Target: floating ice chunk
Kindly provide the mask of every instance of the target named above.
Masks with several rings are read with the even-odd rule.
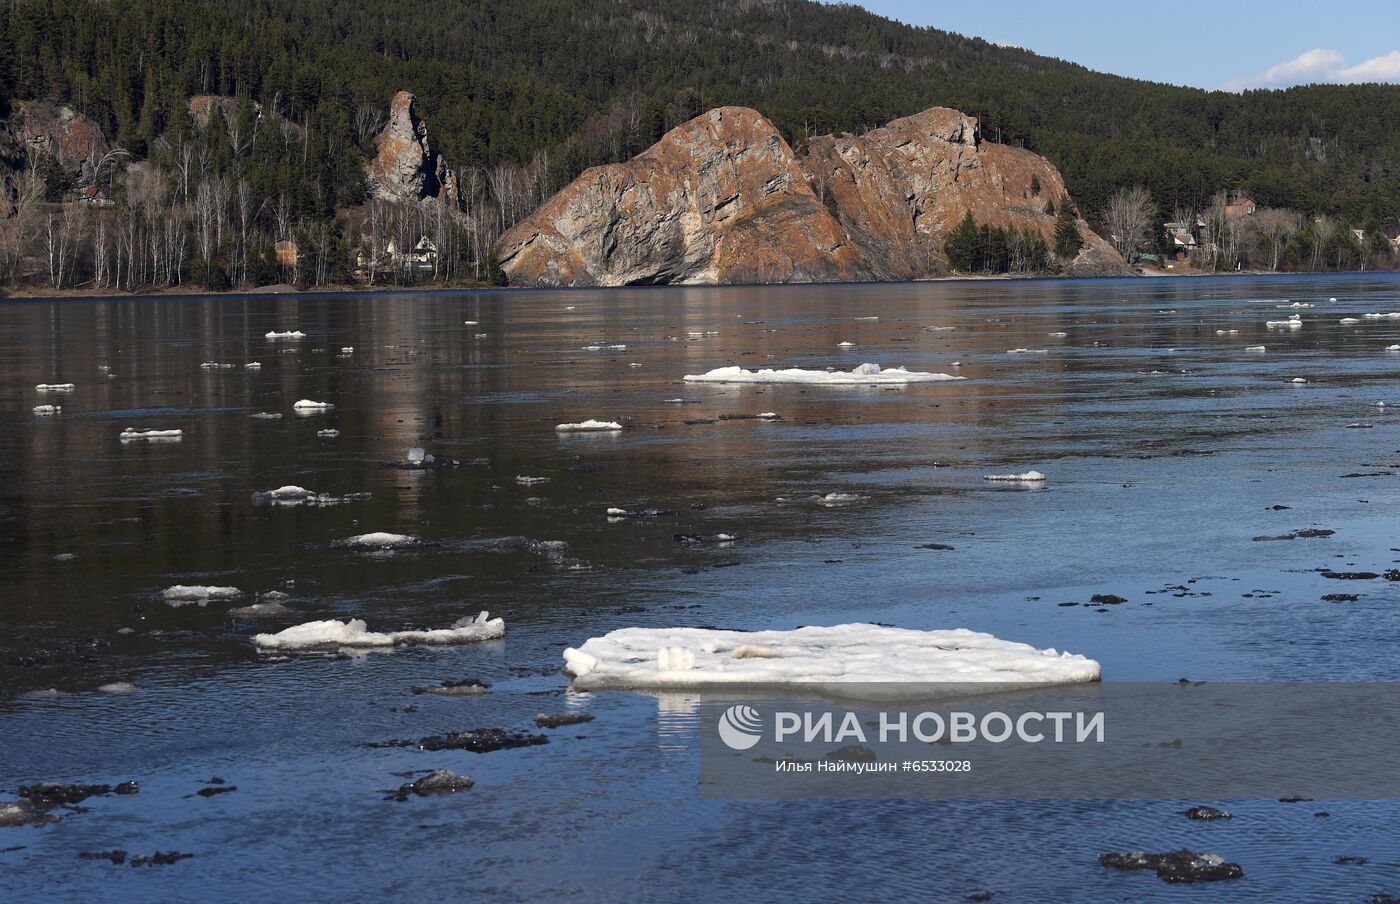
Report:
[[[1352,317],[1347,317],[1345,318],[1341,318],[1338,322],[1341,324],[1354,324],[1362,322],[1360,319]]]
[[[138,692],[137,686],[129,682],[114,682],[102,685],[96,688],[97,692],[109,694],[130,694]]]
[[[318,438],[331,439],[337,438],[341,435],[339,430],[331,428],[332,429],[326,429],[318,430],[316,434]]]
[[[380,550],[404,548],[418,544],[418,539],[411,536],[387,532],[372,532],[351,537],[341,541],[337,541],[334,545],[359,550]]]
[[[228,616],[242,618],[262,618],[288,614],[294,611],[278,600],[258,602],[248,606],[231,608],[228,612]]]
[[[354,493],[341,496],[315,492],[295,485],[289,485],[266,491],[254,492],[251,497],[254,504],[270,504],[276,506],[294,506],[305,505],[313,507],[328,507],[371,497],[369,493]]]
[[[1067,337],[1068,333],[1061,331],[1054,332],[1050,332],[1048,336],[1058,338]]]
[[[926,331],[933,332],[953,331],[957,328],[949,326],[940,326],[932,325],[925,328]]]
[[[531,486],[547,482],[551,479],[547,477],[537,477],[518,475],[514,478],[516,483],[525,486]]]
[[[1300,315],[1292,315],[1286,320],[1274,320],[1266,321],[1266,327],[1272,329],[1276,328],[1299,329],[1304,325]]]
[[[265,420],[278,419],[282,418],[282,413],[264,412],[259,412],[250,415],[251,418]]]
[[[261,363],[256,361],[245,363],[244,368],[250,370],[254,370],[261,369],[262,365]]]
[[[851,319],[858,321],[877,321],[880,319],[879,316],[858,316]]]
[[[1400,351],[1400,344],[1395,345],[1387,346],[1386,351]]]
[[[340,348],[340,355],[349,355],[353,354],[355,350],[353,346],[345,346]]]
[[[177,441],[182,439],[183,431],[179,429],[170,429],[166,430],[152,429],[139,430],[128,427],[123,430],[119,436],[121,442],[142,441]]]
[[[1047,354],[1048,350],[1044,349],[1014,348],[1008,350],[1007,354]]]
[[[805,627],[790,631],[746,632],[696,628],[624,628],[564,651],[565,668],[578,689],[626,688],[648,690],[721,686],[758,688],[804,685],[840,695],[901,694],[895,683],[962,682],[985,684],[988,692],[1011,684],[1056,685],[1099,680],[1100,664],[1081,655],[1040,649],[965,629],[921,631],[857,623],[827,627]],[[919,694],[919,688],[909,687],[905,694]]]
[[[780,370],[764,369],[749,371],[737,366],[717,368],[702,374],[684,376],[685,382],[740,383],[783,383],[829,385],[901,385],[910,383],[960,380],[965,378],[939,373],[912,372],[900,367],[882,369],[879,364],[865,363],[848,372],[807,370],[796,368]]]
[[[1266,346],[1259,345],[1253,346],[1245,347],[1244,351],[1249,352],[1258,353],[1262,353],[1266,351]]]
[[[293,408],[296,412],[312,412],[332,410],[335,406],[331,403],[314,401],[309,399],[301,399],[294,403]]]
[[[1285,306],[1287,307],[1297,309],[1306,308],[1310,308],[1314,306],[1310,303],[1302,302],[1294,302]]]
[[[481,641],[502,637],[506,631],[502,618],[490,618],[488,612],[483,611],[474,618],[468,616],[443,629],[423,630],[408,630],[393,632],[371,632],[363,619],[352,619],[344,622],[333,620],[314,621],[291,627],[275,634],[256,634],[253,640],[258,647],[270,649],[300,649],[333,646],[360,647],[387,647],[403,644],[446,644]]]
[[[303,500],[315,494],[299,486],[293,485],[287,485],[271,490],[254,494],[255,498],[260,497],[273,501],[282,501]]]
[[[431,464],[435,458],[431,454],[427,453],[423,447],[413,447],[408,450],[405,460],[411,464],[418,465],[427,463]]]
[[[1338,299],[1335,297],[1331,297],[1327,300],[1331,303],[1335,303]]]
[[[472,320],[466,320],[462,323],[467,326],[474,326],[478,325],[478,321]]]
[[[270,331],[265,334],[265,338],[271,340],[297,340],[305,338],[305,334],[298,330],[292,330],[290,331]]]
[[[782,419],[780,415],[774,412],[763,412],[754,416],[758,419],[763,420],[775,420]]]
[[[34,415],[39,416],[51,416],[60,414],[62,410],[61,406],[47,404],[35,406],[32,410]]]
[[[624,344],[593,344],[595,345],[584,346],[583,350],[591,351],[614,350],[624,350],[628,347]]]
[[[1045,482],[1046,476],[1042,473],[1036,470],[1032,470],[1018,474],[1003,474],[985,475],[983,479],[990,481],[1019,482],[1032,483]]]
[[[1215,331],[1215,335],[1237,335],[1240,331],[1237,329],[1219,329]]]
[[[854,347],[855,343],[848,341],[843,341],[838,343],[837,347],[842,348],[847,348]]]
[[[1309,382],[1306,378],[1298,377],[1294,377],[1290,382],[1297,384],[1304,384]]]
[[[208,362],[204,362],[199,365],[202,370],[226,370],[233,369],[236,365],[230,363]]]
[[[849,504],[859,501],[864,498],[857,494],[831,492],[824,495],[815,495],[809,498],[813,501],[827,507],[832,507]]]
[[[242,592],[239,588],[226,586],[184,585],[174,585],[165,589],[161,594],[162,600],[174,607],[197,603],[201,608],[211,601],[235,599],[241,596]]]
[[[584,421],[575,423],[563,423],[556,426],[556,432],[594,432],[619,431],[624,428],[620,423],[611,421],[604,421],[589,419]]]
[[[42,383],[35,386],[35,390],[42,393],[49,392],[61,392],[63,393],[72,392],[76,389],[76,385],[72,383]]]
[[[1369,313],[1363,314],[1363,318],[1371,320],[1394,319],[1400,319],[1400,312],[1390,312],[1386,313]]]

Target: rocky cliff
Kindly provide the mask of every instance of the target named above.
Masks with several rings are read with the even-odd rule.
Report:
[[[376,155],[369,165],[369,176],[374,196],[386,200],[414,202],[435,199],[456,205],[459,199],[455,179],[445,159],[433,148],[426,125],[415,110],[415,95],[401,90],[392,99],[388,121],[376,140]]]
[[[109,151],[110,147],[99,126],[89,118],[67,106],[59,106],[37,101],[18,101],[7,126],[8,136],[20,155],[32,160],[39,156],[51,156],[64,169],[77,175],[80,184],[89,184],[94,177],[97,165]]]
[[[672,130],[650,149],[628,162],[591,168],[498,240],[497,257],[512,284],[539,286],[607,286],[676,283],[753,283],[830,281],[873,277],[858,248],[816,197],[793,151],[769,120],[749,108],[717,108]]]
[[[981,141],[977,120],[953,109],[936,107],[856,137],[848,134],[814,138],[805,164],[814,182],[833,198],[841,222],[860,246],[867,260],[883,278],[907,279],[929,274],[931,260],[941,256],[942,238],[970,211],[976,223],[1033,230],[1053,245],[1054,215],[1046,212],[1047,201],[1058,205],[1066,190],[1060,173],[1044,158],[1024,149]],[[1127,267],[1115,250],[1079,220],[1084,249],[1068,267],[1076,276],[1127,272]]]
[[[913,278],[937,273],[943,265],[942,238],[969,210],[978,222],[1035,229],[1051,242],[1055,220],[1044,208],[1064,195],[1063,179],[1047,160],[1027,151],[980,141],[976,119],[953,110],[937,107],[860,136],[842,135],[812,139],[809,157],[798,157],[766,118],[749,109],[726,106],[675,128],[633,161],[590,169],[498,240],[496,254],[512,285],[569,286],[681,283],[799,282]],[[1069,269],[1080,276],[1130,272],[1114,250],[1080,221],[1085,247]]]

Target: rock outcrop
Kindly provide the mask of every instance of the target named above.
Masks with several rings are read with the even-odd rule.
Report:
[[[759,283],[832,281],[873,277],[857,247],[814,194],[794,152],[773,125],[755,110],[724,106],[670,130],[657,144],[629,162],[591,168],[498,240],[497,257],[512,284],[538,286],[606,286],[678,283]]]
[[[12,140],[29,160],[33,160],[40,156],[51,156],[66,170],[77,174],[80,184],[89,184],[94,177],[97,165],[111,148],[98,124],[69,106],[58,106],[36,101],[17,101],[8,125]]]
[[[590,169],[499,239],[495,252],[511,284],[531,286],[606,286],[675,283],[773,283],[915,278],[936,274],[946,265],[941,248],[945,235],[970,211],[977,222],[1033,230],[1053,244],[1054,218],[1045,208],[1066,194],[1062,177],[1047,160],[1029,151],[981,141],[976,119],[948,108],[934,108],[857,137],[847,134],[814,138],[807,158],[796,155],[769,121],[751,109],[725,106],[673,129],[651,148],[631,161]],[[1075,275],[1117,275],[1131,272],[1116,251],[1079,220],[1084,249],[1068,268]]]
[[[415,202],[433,199],[456,205],[459,199],[455,179],[444,157],[433,148],[426,125],[417,114],[414,94],[400,90],[391,101],[388,122],[376,140],[377,153],[369,165],[369,175],[375,197],[394,201]]]
[[[1052,245],[1055,217],[1046,211],[1047,201],[1058,205],[1066,192],[1062,176],[1048,160],[1027,150],[981,140],[977,119],[950,108],[935,107],[859,136],[847,134],[814,138],[805,164],[814,181],[832,196],[841,222],[858,243],[870,264],[884,278],[907,279],[929,274],[929,259],[940,257],[943,238],[969,211],[977,223],[1034,230]],[[1130,272],[1120,255],[1081,220],[1078,225],[1085,245],[1069,269],[1080,276]]]

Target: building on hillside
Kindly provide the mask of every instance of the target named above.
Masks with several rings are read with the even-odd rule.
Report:
[[[438,251],[435,243],[429,236],[423,235],[414,247],[405,251],[400,248],[396,240],[390,240],[386,249],[387,258],[394,268],[413,273],[432,273],[436,268]],[[370,262],[365,261],[364,266]]]
[[[1251,216],[1256,212],[1257,206],[1253,200],[1247,197],[1242,196],[1226,204],[1225,209],[1225,215],[1227,219],[1236,219]]]
[[[274,253],[277,263],[282,266],[295,267],[299,260],[299,249],[295,241],[288,239],[278,241],[274,245]]]
[[[1365,230],[1354,227],[1351,231],[1357,242],[1364,249],[1367,245],[1367,240]]]
[[[115,201],[109,199],[100,187],[91,186],[81,190],[78,201],[79,206],[91,208],[107,209],[115,207]]]
[[[1179,260],[1183,260],[1197,249],[1199,245],[1190,224],[1181,222],[1166,222],[1164,228],[1168,243],[1169,254],[1175,257]]]
[[[1393,251],[1400,253],[1400,226],[1385,228],[1384,233],[1390,244]]]

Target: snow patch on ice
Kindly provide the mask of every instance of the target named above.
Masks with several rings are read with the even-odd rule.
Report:
[[[258,647],[269,649],[301,649],[332,646],[361,647],[389,647],[402,644],[448,644],[489,640],[501,637],[505,634],[505,624],[502,618],[490,618],[488,612],[483,611],[474,618],[468,616],[443,629],[398,631],[394,632],[371,632],[363,619],[352,619],[344,622],[333,620],[314,621],[291,627],[274,634],[256,634],[253,640]]]
[[[1008,641],[965,629],[923,631],[862,624],[749,632],[695,628],[623,628],[564,651],[565,668],[577,689],[625,688],[647,690],[714,687],[777,687],[796,684],[817,686],[829,692],[868,693],[872,689],[851,687],[860,683],[886,683],[881,691],[898,695],[887,683],[966,682],[1000,686],[1011,684],[1055,685],[1099,680],[1100,664],[1083,656]]]
[[[773,369],[746,370],[738,366],[716,368],[703,374],[684,375],[685,382],[735,383],[782,383],[828,385],[901,385],[911,383],[960,380],[965,378],[941,373],[911,372],[902,367],[882,369],[879,364],[865,363],[849,371],[821,371],[796,368],[779,370]]]

